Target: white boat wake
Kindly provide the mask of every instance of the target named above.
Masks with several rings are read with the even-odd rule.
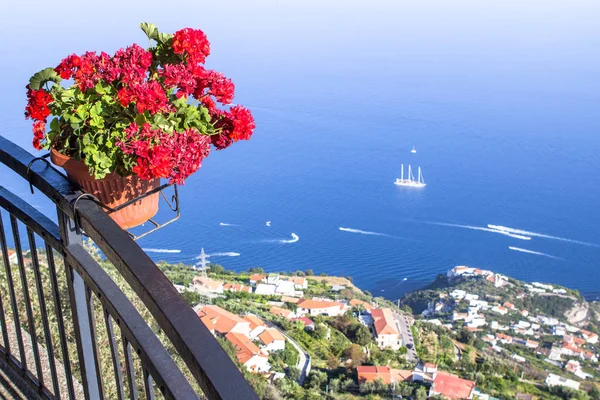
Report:
[[[236,257],[241,255],[240,253],[232,252],[220,252],[216,253],[212,253],[207,255],[209,257]]]
[[[283,243],[294,243],[299,241],[299,236],[294,233],[291,233],[291,239],[287,239],[279,240],[276,242]]]
[[[527,235],[530,236],[543,238],[556,240],[579,244],[594,247],[600,247],[600,245],[587,242],[581,241],[560,237],[543,234],[534,232],[502,226],[488,224],[489,228],[508,233],[513,234]]]
[[[474,230],[489,232],[500,234],[514,238],[522,240],[531,240],[531,237],[516,233],[517,232],[511,232],[494,228],[488,225],[488,227],[482,227],[466,225],[446,223],[436,222],[426,222],[430,224],[467,229]]]
[[[369,231],[367,231],[351,228],[339,227],[340,232],[341,231],[366,235],[371,235],[380,236],[391,237],[391,236],[387,234]]]
[[[238,226],[237,224],[233,224],[220,222],[220,224],[218,225],[223,226]]]
[[[181,253],[181,250],[171,249],[166,249],[148,248],[142,248],[142,250],[146,252],[161,253]]]
[[[511,246],[509,246],[509,249],[515,251],[530,254],[543,256],[554,259],[562,260],[564,259],[554,256],[544,253],[525,249]]]

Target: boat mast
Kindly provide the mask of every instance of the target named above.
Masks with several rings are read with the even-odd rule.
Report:
[[[412,178],[412,173],[411,166],[409,163],[408,170],[408,175],[407,180],[412,181],[411,176]]]
[[[421,183],[421,167],[418,167],[418,183]]]
[[[404,167],[403,169],[403,164],[401,164],[401,180],[404,180],[403,175],[403,171]]]

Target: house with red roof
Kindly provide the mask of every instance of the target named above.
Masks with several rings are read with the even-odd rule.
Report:
[[[10,264],[17,264],[18,260],[18,256],[15,250],[9,249],[8,252],[8,257]]]
[[[294,283],[295,287],[295,289],[300,290],[307,289],[308,287],[308,282],[306,278],[304,277],[297,276],[293,276],[288,278],[288,280]]]
[[[206,305],[199,310],[197,314],[206,327],[215,335],[225,336],[227,333],[234,332],[242,334],[246,336],[250,336],[250,322],[239,317],[215,305]]]
[[[588,343],[592,344],[596,344],[598,341],[598,336],[596,333],[584,330],[580,330],[580,332],[584,340],[585,339]]]
[[[373,319],[373,323],[375,334],[376,343],[381,348],[390,348],[397,351],[402,345],[402,341],[395,321],[393,317],[391,309],[387,308],[381,309],[374,309],[370,311]]]
[[[404,370],[392,369],[386,366],[360,366],[356,368],[357,376],[359,384],[370,382],[381,381],[386,384],[397,382],[408,381],[412,381],[412,371],[408,370]]]
[[[369,303],[368,302],[357,299],[351,299],[349,303],[351,307],[361,307],[366,311],[371,311],[374,307]]]
[[[249,283],[252,285],[256,285],[259,282],[266,280],[266,276],[259,274],[252,274],[249,279]]]
[[[193,290],[197,292],[204,293],[223,293],[224,289],[223,286],[223,282],[207,277],[199,276],[193,277],[192,286]]]
[[[308,314],[312,316],[318,315],[335,316],[343,315],[347,308],[345,304],[339,302],[327,300],[314,300],[302,299],[297,305],[297,315],[304,315]]]
[[[250,330],[249,337],[254,340],[267,328],[266,324],[257,315],[249,314],[245,316],[244,315],[243,320],[248,321],[250,325]]]
[[[222,286],[224,291],[239,292],[246,292],[251,293],[251,288],[242,284],[238,283],[226,283]]]
[[[265,351],[269,353],[274,351],[283,350],[285,349],[285,338],[282,333],[278,330],[274,328],[267,328],[258,336],[262,344],[261,348]]]
[[[473,399],[475,387],[475,382],[461,378],[455,375],[443,372],[438,372],[435,376],[428,395],[431,397],[438,395],[448,399],[456,400]]]
[[[271,367],[268,361],[268,356],[246,336],[242,334],[234,332],[230,332],[224,337],[235,346],[237,360],[252,372],[259,373],[264,373],[269,371]]]
[[[277,316],[280,316],[287,319],[291,319],[295,317],[294,313],[291,311],[287,309],[280,307],[276,306],[272,306],[270,309],[270,313]]]

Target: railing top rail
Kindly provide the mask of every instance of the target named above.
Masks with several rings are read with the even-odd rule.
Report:
[[[164,274],[133,240],[93,201],[83,198],[77,204],[77,216],[72,208],[72,203],[81,193],[78,188],[56,170],[45,163],[37,162],[31,163],[36,157],[0,135],[0,161],[24,178],[53,201],[62,212],[70,217],[78,220],[82,228],[113,264],[140,298],[173,344],[208,398],[215,399],[258,399],[256,394],[226,353]]]

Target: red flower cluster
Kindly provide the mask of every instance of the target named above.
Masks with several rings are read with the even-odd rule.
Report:
[[[112,60],[114,69],[115,69],[117,78],[121,78],[123,85],[139,84],[148,78],[149,69],[152,63],[153,59],[152,53],[135,44],[124,49],[121,49],[116,52]],[[111,82],[110,78],[105,80]]]
[[[217,109],[212,113],[214,127],[220,130],[220,134],[211,136],[212,144],[219,150],[229,147],[234,142],[240,140],[249,140],[255,128],[255,124],[254,119],[250,111],[246,108],[237,104],[228,111],[224,111]]]
[[[230,104],[234,97],[234,85],[231,79],[227,78],[222,74],[218,72],[199,68],[196,75],[196,87],[194,91],[194,97],[200,100],[208,96],[214,96],[217,101],[223,104]]]
[[[133,122],[126,130],[127,139],[117,143],[124,153],[135,157],[136,163],[132,171],[142,179],[148,180],[156,178],[168,178],[170,183],[182,184],[185,179],[200,168],[202,160],[207,157],[210,151],[210,138],[194,129],[190,129],[180,132],[167,133],[159,129],[152,129],[149,124],[145,124],[140,128]],[[152,145],[148,138],[157,143]]]
[[[31,119],[37,121],[46,121],[46,119],[50,114],[50,110],[48,106],[53,100],[52,96],[43,89],[37,90],[32,90],[28,84],[27,89],[27,93],[28,103],[26,107],[25,113],[26,119]]]
[[[172,47],[175,54],[183,55],[186,54],[190,63],[204,63],[206,58],[210,53],[210,44],[205,35],[201,30],[195,30],[190,28],[186,28],[175,32],[173,39]]]
[[[41,150],[41,143],[45,137],[45,125],[46,119],[50,114],[49,104],[53,101],[53,97],[43,89],[37,90],[33,90],[27,85],[27,93],[28,103],[26,107],[25,114],[26,118],[34,120],[33,128],[34,138],[32,143],[34,148],[37,150]]]
[[[256,127],[250,110],[238,105],[226,110],[218,107],[233,103],[235,87],[232,81],[219,72],[206,69],[203,64],[210,53],[210,45],[203,31],[187,28],[177,31],[172,36],[162,34],[158,36],[148,33],[149,24],[143,24],[146,28],[142,27],[157,45],[147,50],[135,44],[117,51],[112,56],[106,53],[87,52],[82,55],[70,54],[53,69],[63,79],[74,79],[76,97],[59,91],[58,83],[49,90],[31,90],[28,85],[26,117],[34,120],[34,148],[39,149],[45,138],[46,118],[51,114],[58,116],[63,131],[51,136],[53,143],[46,143],[45,147],[61,147],[59,141],[71,140],[74,135],[77,141],[92,131],[99,145],[88,147],[107,152],[115,164],[97,166],[93,154],[87,154],[84,147],[79,155],[99,175],[117,170],[124,174],[135,173],[142,179],[163,178],[180,183],[199,168],[203,159],[209,154],[211,142],[218,150],[228,147],[235,141],[249,139]],[[90,111],[87,119],[73,123],[73,113],[82,106]],[[123,132],[113,127],[122,126],[123,120],[131,125]],[[162,129],[165,119],[172,128],[167,132]],[[105,143],[116,143],[118,148],[105,148]],[[206,110],[210,116],[211,127],[207,127]],[[77,115],[79,119],[85,118],[85,111]],[[139,127],[134,121],[147,121]],[[184,98],[185,102],[174,100]],[[136,164],[132,169],[131,160]],[[191,109],[198,107],[200,112]],[[128,162],[121,161],[130,157]]]
[[[121,89],[118,93],[119,100],[123,107],[127,107],[131,102],[135,102],[138,112],[141,114],[148,110],[150,114],[155,114],[159,112],[167,112],[171,109],[165,92],[161,85],[156,81],[149,81],[147,82],[143,82],[136,85],[126,86]]]
[[[33,147],[37,150],[41,150],[41,141],[44,139],[45,135],[45,123],[42,121],[36,121],[33,125],[34,138],[33,141]]]

